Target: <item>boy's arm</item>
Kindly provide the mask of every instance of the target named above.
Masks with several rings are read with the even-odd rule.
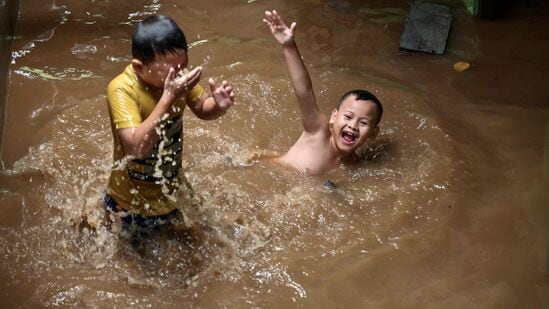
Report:
[[[266,11],[264,21],[269,27],[274,37],[283,47],[283,53],[290,75],[291,80],[301,113],[302,122],[305,131],[311,133],[316,132],[323,127],[323,120],[325,118],[318,108],[314,94],[311,80],[294,39],[294,34],[296,26],[295,22],[288,27],[279,15],[275,9],[272,12]]]
[[[186,102],[189,107],[198,118],[206,120],[216,119],[223,115],[231,107],[235,104],[235,94],[232,85],[228,82],[224,80],[218,87],[214,80],[210,77],[209,82],[211,92],[211,96],[204,92],[198,101],[192,102]]]
[[[130,155],[138,159],[142,159],[148,156],[151,152],[158,140],[156,129],[158,125],[169,112],[174,102],[186,93],[187,89],[195,85],[198,81],[200,77],[202,68],[199,66],[183,77],[177,77],[173,68],[169,72],[165,80],[163,92],[159,101],[151,113],[138,127],[121,129],[118,132],[125,154]]]

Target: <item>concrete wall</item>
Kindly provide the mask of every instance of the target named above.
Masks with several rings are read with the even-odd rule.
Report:
[[[11,52],[10,48],[15,28],[19,13],[19,0],[0,0],[0,160],[2,159],[3,131],[5,116],[6,99],[8,78],[9,79],[8,70],[11,59]]]

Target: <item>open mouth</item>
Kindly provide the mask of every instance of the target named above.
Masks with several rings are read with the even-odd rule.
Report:
[[[343,131],[341,135],[342,139],[342,140],[344,143],[349,145],[354,143],[357,140],[358,136],[358,135],[352,132],[347,131]]]

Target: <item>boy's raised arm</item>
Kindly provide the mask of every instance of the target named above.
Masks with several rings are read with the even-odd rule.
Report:
[[[291,80],[301,113],[302,123],[306,132],[313,133],[322,128],[323,122],[323,114],[319,111],[314,94],[311,80],[307,70],[304,64],[294,38],[296,23],[294,22],[288,27],[275,9],[272,12],[266,11],[264,21],[269,27],[275,39],[282,45],[284,57],[290,74]]]

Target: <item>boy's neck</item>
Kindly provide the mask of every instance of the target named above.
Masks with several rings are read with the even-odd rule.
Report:
[[[348,154],[341,151],[337,146],[333,137],[333,136],[330,137],[329,146],[330,154],[333,159],[332,161],[335,165],[339,165],[343,162],[347,161],[348,159],[352,154]]]

